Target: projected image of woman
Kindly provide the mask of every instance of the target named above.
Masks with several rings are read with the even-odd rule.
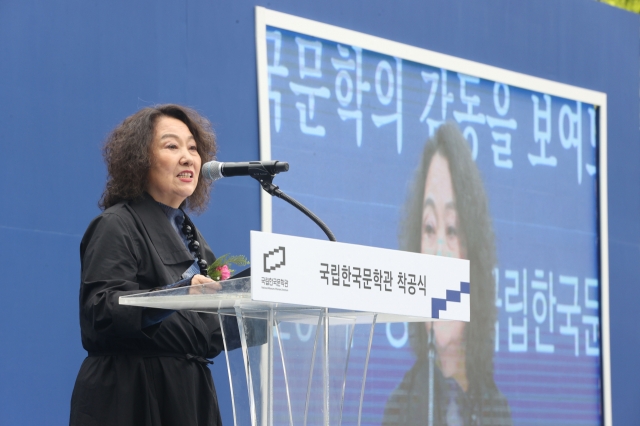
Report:
[[[390,425],[439,425],[511,425],[511,417],[507,401],[497,388],[493,376],[494,325],[496,317],[494,280],[492,270],[496,262],[494,240],[487,200],[478,168],[474,162],[467,142],[454,123],[448,123],[441,126],[425,146],[414,184],[406,205],[405,217],[402,224],[400,247],[408,251],[470,259],[471,319],[469,323],[454,321],[410,324],[410,343],[417,357],[415,364],[406,374],[387,402],[383,424]],[[430,364],[430,352],[433,360]]]

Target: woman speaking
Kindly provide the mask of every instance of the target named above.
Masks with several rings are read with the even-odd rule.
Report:
[[[79,371],[72,396],[70,425],[164,426],[221,425],[216,394],[208,364],[223,348],[219,322],[215,315],[181,311],[176,312],[119,305],[119,296],[150,291],[154,289],[213,282],[206,274],[207,266],[215,260],[212,251],[183,210],[203,212],[209,199],[209,183],[199,178],[201,164],[214,158],[217,143],[209,122],[193,110],[176,105],[162,105],[143,109],[124,120],[108,137],[103,152],[107,164],[108,178],[100,203],[103,212],[91,222],[81,242],[80,320],[82,343],[88,354]]]

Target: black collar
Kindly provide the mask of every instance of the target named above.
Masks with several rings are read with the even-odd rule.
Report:
[[[140,218],[143,225],[147,232],[151,241],[164,264],[175,264],[185,262],[193,263],[194,259],[179,236],[172,227],[167,217],[158,204],[150,195],[145,192],[142,196],[130,202],[129,205]]]

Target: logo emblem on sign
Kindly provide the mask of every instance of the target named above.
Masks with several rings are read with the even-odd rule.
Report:
[[[281,246],[263,255],[263,264],[265,273],[269,273],[285,265],[285,247]]]

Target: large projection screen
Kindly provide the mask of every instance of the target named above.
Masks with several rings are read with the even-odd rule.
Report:
[[[420,324],[379,325],[376,329],[366,388],[363,424],[409,424],[412,418],[421,418],[426,403],[436,401],[436,417],[451,423],[495,419],[494,424],[611,425],[610,369],[609,365],[606,110],[605,94],[422,49],[354,31],[256,7],[256,31],[261,159],[288,161],[292,167],[273,182],[320,216],[342,242],[468,258],[471,262],[472,322],[433,329],[434,343],[429,345],[430,325]],[[262,231],[318,238],[326,237],[296,210],[262,192]],[[425,366],[426,353],[436,353],[436,373],[428,377]],[[338,277],[351,273],[348,265],[337,265]],[[301,339],[300,330],[291,330],[288,339]],[[425,381],[435,381],[434,395],[430,395]]]

